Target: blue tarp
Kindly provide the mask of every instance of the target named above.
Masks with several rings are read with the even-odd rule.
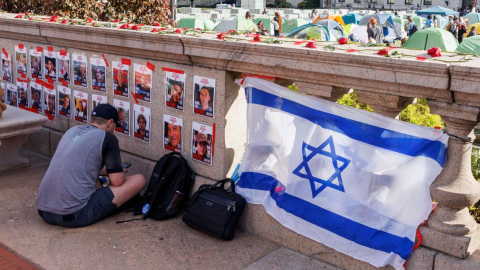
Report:
[[[459,15],[459,12],[446,8],[438,6],[434,6],[436,7],[432,7],[416,11],[416,14],[429,14],[436,15],[434,14],[441,15]]]

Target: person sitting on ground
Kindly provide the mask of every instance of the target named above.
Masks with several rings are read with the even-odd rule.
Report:
[[[40,184],[36,199],[39,214],[46,223],[53,225],[59,225],[65,227],[82,227],[90,225],[110,215],[116,209],[140,192],[146,185],[146,180],[144,176],[139,174],[129,176],[125,176],[126,169],[123,170],[118,141],[113,133],[116,125],[118,125],[118,112],[111,104],[99,104],[92,112],[90,125],[82,125],[71,128],[64,134],[52,159],[49,167]],[[103,188],[99,180],[99,176],[108,176],[110,185]]]
[[[263,24],[263,21],[259,21],[257,25],[259,30],[259,33],[262,35],[269,35],[267,30],[265,28]]]
[[[368,38],[370,41],[371,37],[374,41],[375,39],[376,44],[382,44],[383,42],[384,34],[383,36],[383,31],[382,27],[378,26],[377,23],[376,19],[372,17],[369,22],[370,25],[367,29]]]
[[[475,26],[472,26],[470,31],[467,36],[468,37],[476,36],[476,30]]]

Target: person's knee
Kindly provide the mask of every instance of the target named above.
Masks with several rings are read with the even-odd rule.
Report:
[[[135,174],[135,175],[130,176],[136,185],[140,190],[144,188],[147,184],[147,180],[146,179],[143,175],[139,174]]]

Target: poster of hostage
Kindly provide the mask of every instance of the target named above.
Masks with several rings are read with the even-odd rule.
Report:
[[[113,67],[112,71],[113,73],[113,85],[114,95],[122,96],[125,97],[129,97],[129,84],[128,86],[129,79],[128,81],[129,75],[129,65],[125,65],[120,62],[113,61],[112,63]]]
[[[142,65],[134,64],[135,78],[134,84],[135,86],[135,97],[139,100],[148,101],[146,102],[151,102],[151,90],[152,74],[152,70],[148,69],[147,67]]]
[[[114,107],[117,109],[118,113],[119,122],[122,126],[123,127],[116,126],[114,131],[125,135],[130,136],[130,102],[114,99]]]
[[[28,96],[29,98],[28,91],[28,81],[19,79],[17,79],[17,83],[18,103],[17,102],[19,108],[29,107]]]
[[[71,82],[70,75],[70,55],[64,51],[63,52],[61,51],[58,55],[57,61],[58,61],[57,69],[58,81],[60,82],[64,82],[64,81],[68,84],[72,83]]]
[[[73,67],[73,71],[74,85],[85,87],[87,87],[87,57],[83,55],[74,54],[72,55]]]
[[[59,96],[58,101],[59,115],[63,117],[70,118],[71,118],[71,102],[70,104],[71,96],[71,89],[67,87],[63,86],[58,86],[58,94]]]
[[[106,96],[96,95],[98,94],[92,94],[92,107],[91,109],[92,111],[100,104],[108,103],[108,100]]]
[[[151,109],[140,105],[134,104],[134,137],[136,138],[150,143],[150,134],[151,126],[150,122],[151,116]]]
[[[23,45],[21,49],[19,45],[15,46],[15,52],[16,66],[17,74],[23,74],[27,75],[27,49]]]
[[[105,61],[101,58],[91,58],[90,61],[91,65],[92,81],[92,89],[97,91],[106,92],[106,83],[105,85],[106,79],[106,65]]]
[[[215,91],[215,80],[213,79],[198,76],[194,76],[194,92],[193,90],[194,98],[193,96],[194,104],[194,114],[200,115],[212,118],[214,118]]]
[[[164,149],[170,151],[180,153],[182,152],[182,136],[183,122],[182,118],[172,116],[164,114]]]
[[[74,117],[75,121],[83,123],[87,123],[88,121],[88,110],[87,106],[88,102],[88,94],[83,92],[74,90],[75,108]]]
[[[195,122],[192,122],[192,155],[193,159],[200,161],[207,164],[212,165],[212,145],[214,144],[213,137],[213,128],[210,126]]]
[[[46,51],[48,52],[44,52],[44,65],[45,75],[45,79],[50,79],[54,82],[58,81],[57,80],[56,65],[57,67],[57,53],[52,51]]]
[[[30,67],[31,77],[34,78],[42,79],[43,78],[42,71],[42,53],[43,52],[32,49],[30,51]]]
[[[43,87],[42,85],[32,81],[31,83],[30,81],[31,104],[31,108],[36,110],[39,112],[43,112],[42,108],[43,108],[42,104],[43,92]]]
[[[12,71],[11,56],[10,54],[6,55],[2,51],[1,55],[2,63],[2,79],[5,81],[12,83]]]
[[[17,87],[13,84],[7,83],[6,90],[6,104],[7,104],[11,106],[18,107],[18,100]]]
[[[44,84],[44,111],[45,115],[49,116],[56,117],[56,92],[53,84]]]
[[[183,111],[184,101],[185,73],[179,73],[168,71],[166,71],[166,106],[172,108],[177,109]]]

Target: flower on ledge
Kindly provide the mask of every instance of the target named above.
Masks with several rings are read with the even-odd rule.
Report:
[[[159,30],[155,28],[156,29],[154,29],[150,32],[157,33],[159,32]]]
[[[304,47],[311,48],[316,48],[315,43],[313,42],[308,42],[308,44]]]
[[[92,23],[93,19],[92,18],[88,18],[87,21],[87,23]]]
[[[139,30],[139,26],[137,25],[133,25],[131,28],[131,30]]]
[[[52,15],[49,21],[50,22],[56,22],[58,17],[57,15],[53,15],[53,17]]]
[[[156,22],[151,25],[153,26],[159,26],[161,25],[157,22]]]
[[[253,40],[253,41],[258,42],[262,41],[261,40],[259,36],[260,35],[256,35]]]
[[[14,17],[15,18],[22,18],[24,17],[20,14]]]
[[[194,30],[198,30],[197,31],[202,29],[198,28],[195,28]]]
[[[68,20],[64,19],[61,21],[61,24],[67,24],[68,22]]]
[[[377,52],[378,55],[389,55],[390,50],[394,48],[387,47],[389,48],[382,49]]]
[[[126,23],[122,25],[121,24],[120,29],[126,29],[130,28],[130,27],[128,23]]]
[[[441,51],[439,47],[433,47],[428,50],[428,54],[433,57],[440,57],[441,55]]]
[[[342,44],[347,44],[348,42],[347,38],[343,37],[339,39],[338,42],[339,44],[344,45]]]
[[[227,33],[222,33],[224,32],[220,33],[217,35],[217,39],[224,40],[224,35]]]
[[[180,34],[183,32],[179,29],[177,29],[173,32]]]
[[[159,29],[161,30],[159,31],[164,31],[168,29],[163,27]]]
[[[117,23],[121,21],[118,19],[116,19],[111,22],[113,23]]]
[[[226,33],[228,34],[235,33],[233,34],[237,34],[239,33],[235,30],[230,30]]]

